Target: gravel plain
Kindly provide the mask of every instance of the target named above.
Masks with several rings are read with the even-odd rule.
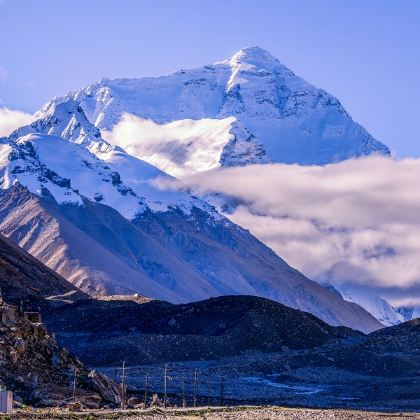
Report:
[[[57,410],[17,411],[4,419],[35,420],[41,419],[48,420],[64,419],[81,420],[106,420],[110,419],[153,420],[175,419],[180,420],[291,420],[375,420],[410,419],[420,420],[420,413],[385,413],[348,410],[324,409],[319,410],[315,409],[272,407],[234,407],[230,408],[167,409],[113,411],[107,410],[94,410],[77,413],[72,413],[62,410]]]

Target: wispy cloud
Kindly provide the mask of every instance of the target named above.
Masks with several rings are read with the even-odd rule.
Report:
[[[258,165],[220,170],[191,177],[185,181],[203,194],[218,193],[230,197],[237,205],[229,216],[233,221],[246,228],[268,245],[288,262],[312,278],[322,281],[363,284],[383,291],[384,297],[396,297],[395,290],[399,288],[398,300],[409,298],[413,300],[420,300],[420,193],[418,186],[420,175],[420,160],[409,159],[398,162],[388,158],[372,157],[321,167],[304,167],[296,165]]]
[[[9,108],[0,108],[0,137],[9,135],[13,131],[17,128],[30,123],[34,120],[34,117],[30,114],[21,111],[8,109]]]

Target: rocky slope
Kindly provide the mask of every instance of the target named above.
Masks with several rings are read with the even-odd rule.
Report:
[[[420,398],[420,383],[418,379],[418,374],[420,367],[420,320],[419,318],[371,333],[360,340],[336,347],[324,348],[321,359],[316,353],[310,364],[322,366],[330,366],[363,375],[398,378],[408,383],[412,382],[413,388],[411,392],[413,398]]]
[[[76,397],[86,405],[92,407],[96,407],[101,403],[119,403],[118,387],[106,377],[98,373],[87,370],[82,363],[73,357],[64,349],[59,347],[54,339],[41,323],[30,322],[16,307],[2,303],[0,307],[0,382],[13,391],[15,399],[30,405],[62,405],[72,400],[73,391],[71,386],[74,372],[76,372],[77,378]]]
[[[224,296],[193,303],[176,305],[160,301],[140,303],[130,300],[106,301],[86,300],[58,307],[48,314],[47,324],[62,342],[91,365],[116,364],[121,358],[133,364],[143,364],[153,362],[218,359],[223,357],[244,355],[252,351],[268,353],[287,351],[304,350],[306,355],[299,363],[333,367],[363,374],[391,376],[415,373],[420,365],[420,318],[374,332],[367,335],[344,327],[332,327],[310,314],[296,310],[263,298],[247,296]],[[300,359],[297,351],[294,364]],[[75,343],[74,336],[82,337]]]
[[[145,160],[172,175],[180,176],[221,166],[231,166],[255,163],[276,162],[308,164],[324,164],[375,153],[389,155],[389,149],[375,139],[362,127],[354,122],[337,99],[323,90],[313,86],[297,76],[268,52],[258,47],[244,48],[228,60],[191,70],[183,70],[161,77],[153,78],[102,80],[61,98],[55,98],[39,112],[38,116],[45,116],[59,103],[75,100],[85,112],[88,119],[102,130],[111,130],[122,118],[125,123],[124,129],[113,140],[131,154]],[[136,117],[123,116],[128,113]]]
[[[371,348],[381,348],[386,350],[386,352],[416,352],[420,357],[420,318],[416,318],[398,325],[375,332],[370,334],[367,345]]]
[[[3,297],[6,301],[19,305],[23,304],[25,308],[30,309],[40,308],[44,309],[50,306],[54,303],[57,304],[89,297],[52,270],[50,269],[2,235],[0,235],[0,286]]]

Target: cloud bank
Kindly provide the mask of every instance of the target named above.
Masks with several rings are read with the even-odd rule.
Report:
[[[8,136],[11,132],[20,127],[30,123],[35,119],[32,115],[25,113],[21,111],[13,110],[6,108],[0,108],[0,136]]]
[[[381,157],[370,157],[319,167],[275,164],[269,165],[257,165],[219,170],[196,175],[184,180],[202,195],[217,193],[228,197],[228,203],[235,203],[229,215],[232,221],[248,229],[289,263],[310,277],[322,282],[357,284],[376,291],[394,303],[420,303],[420,160],[409,159],[398,161]]]

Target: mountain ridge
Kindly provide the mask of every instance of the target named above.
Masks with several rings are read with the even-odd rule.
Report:
[[[311,312],[334,325],[343,324],[369,331],[383,326],[358,306],[329,292],[291,267],[247,231],[232,223],[209,204],[193,195],[186,189],[182,191],[162,190],[153,181],[158,177],[170,177],[166,173],[102,138],[99,131],[86,116],[87,109],[77,97],[53,100],[41,110],[36,121],[13,132],[9,137],[0,139],[0,181],[3,192],[0,202],[0,213],[3,217],[0,230],[83,290],[92,294],[115,293],[134,293],[179,302],[226,294],[253,294],[277,300],[287,305]],[[249,133],[250,144],[255,145],[253,134]],[[205,70],[211,73],[216,72],[212,67]]]

